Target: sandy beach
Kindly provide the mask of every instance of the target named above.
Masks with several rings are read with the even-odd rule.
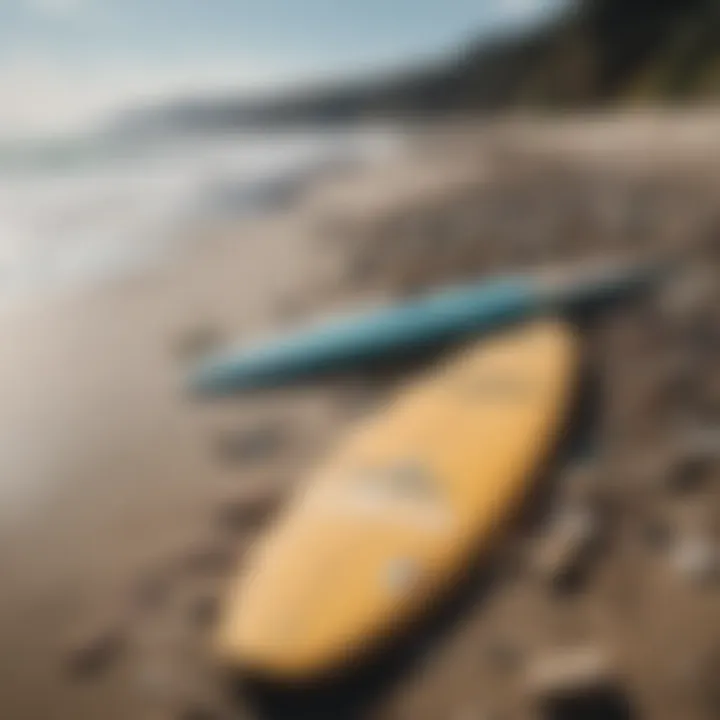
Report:
[[[9,720],[62,720],[253,717],[219,699],[202,645],[216,599],[247,548],[280,503],[341,434],[400,378],[358,378],[211,404],[188,398],[183,382],[194,358],[214,346],[287,328],[331,312],[411,294],[444,282],[549,264],[614,256],[682,258],[692,270],[691,291],[661,303],[640,303],[613,313],[587,335],[603,390],[592,464],[620,508],[616,536],[629,539],[612,543],[584,595],[559,605],[546,597],[541,583],[520,570],[463,615],[461,623],[437,643],[428,661],[402,676],[364,716],[422,719],[492,717],[497,704],[520,718],[531,712],[510,669],[499,679],[489,646],[510,642],[527,659],[550,645],[603,641],[615,648],[646,718],[709,718],[698,672],[682,670],[720,650],[720,613],[716,590],[700,590],[633,546],[633,529],[641,518],[667,518],[675,529],[705,527],[716,543],[720,525],[720,467],[716,455],[700,488],[679,496],[657,481],[646,487],[630,476],[692,426],[718,428],[720,296],[719,116],[709,112],[698,116],[517,120],[416,132],[405,153],[320,182],[294,206],[268,217],[212,227],[200,241],[159,266],[108,283],[5,309],[0,316],[0,432],[4,440],[0,464],[0,715]],[[521,533],[510,543],[525,565],[536,543]],[[616,596],[635,588],[627,615]],[[669,463],[655,474],[672,475]]]

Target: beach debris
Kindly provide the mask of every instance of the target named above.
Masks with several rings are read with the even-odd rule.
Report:
[[[593,556],[598,549],[601,531],[598,515],[587,507],[564,508],[550,528],[548,536],[541,541],[533,563],[534,568],[538,575],[550,583],[555,590],[566,591],[575,589],[580,583],[588,570]]]
[[[279,423],[270,422],[261,425],[251,430],[230,430],[219,434],[215,442],[216,451],[223,460],[230,463],[245,462],[256,462],[269,459],[281,449],[286,440],[286,428]]]
[[[93,679],[109,671],[113,666],[117,664],[127,649],[128,634],[124,616],[118,614],[93,620],[77,632],[76,636],[72,639],[66,651],[66,665],[69,672],[76,679]]]
[[[599,717],[609,720],[624,720],[634,717],[613,658],[603,649],[595,645],[577,648],[559,649],[539,657],[529,666],[525,680],[525,690],[540,710],[541,717],[551,720],[570,720]]]

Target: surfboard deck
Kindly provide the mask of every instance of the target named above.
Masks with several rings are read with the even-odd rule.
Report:
[[[241,347],[234,347],[205,359],[194,369],[189,380],[192,391],[200,396],[220,396],[301,382],[319,376],[361,369],[384,358],[398,358],[452,343],[459,343],[547,315],[584,311],[614,302],[650,287],[664,276],[663,268],[644,264],[610,262],[583,264],[491,279],[447,288],[410,301],[395,303],[375,310],[355,313]]]
[[[246,569],[231,585],[217,629],[214,647],[222,664],[278,680],[304,681],[341,667],[420,614],[427,605],[452,587],[479,552],[489,549],[526,496],[558,438],[571,404],[577,377],[578,347],[573,331],[561,321],[542,320],[471,346],[435,371],[410,385],[383,413],[362,423],[299,492],[264,538],[256,545]]]

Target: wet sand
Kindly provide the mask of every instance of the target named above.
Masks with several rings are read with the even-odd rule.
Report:
[[[445,281],[556,262],[623,254],[650,256],[672,252],[715,274],[694,309],[669,313],[643,304],[615,313],[587,336],[604,383],[594,462],[608,487],[625,486],[631,468],[691,422],[717,427],[717,338],[703,341],[699,352],[688,337],[718,331],[719,179],[714,133],[692,131],[692,119],[668,119],[650,142],[641,117],[625,121],[497,124],[436,134],[412,155],[318,187],[297,207],[267,219],[214,229],[188,254],[138,276],[1,314],[0,427],[5,443],[0,459],[0,715],[16,720],[246,717],[213,696],[214,680],[204,660],[203,636],[224,581],[273,508],[365,408],[394,385],[364,378],[212,404],[193,401],[183,390],[184,374],[194,354],[212,343],[262,334],[344,307],[410,294]],[[656,558],[636,560],[630,540],[595,573],[588,593],[558,605],[530,573],[497,585],[490,599],[465,611],[458,626],[441,637],[426,663],[401,678],[374,715],[399,718],[480,717],[520,695],[512,669],[499,680],[493,644],[517,645],[525,659],[555,644],[604,640],[618,650],[635,686],[636,701],[653,717],[703,717],[689,679],[669,702],[667,679],[648,681],[711,653],[720,641],[717,595],[696,591]],[[680,501],[662,487],[617,495],[615,502],[630,514],[633,500],[650,519],[707,513],[711,533],[718,530],[717,462],[709,471],[714,483]],[[641,392],[647,368],[687,347],[696,387],[668,401],[661,386]],[[615,609],[615,596],[633,585],[636,613],[624,619]],[[516,542],[526,565],[536,543],[519,533]],[[513,701],[508,716],[528,717],[523,701]],[[684,658],[651,670],[653,656]],[[701,126],[720,130],[720,119],[708,115]],[[648,150],[631,153],[641,135]]]

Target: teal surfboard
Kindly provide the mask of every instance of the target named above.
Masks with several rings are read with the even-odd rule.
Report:
[[[304,330],[242,347],[235,347],[202,361],[191,376],[190,385],[196,393],[211,395],[223,395],[246,390],[283,385],[323,374],[354,370],[386,358],[413,354],[436,346],[469,338],[544,314],[560,314],[608,302],[644,288],[658,276],[657,269],[645,266],[626,265],[506,277],[447,289],[413,301],[370,312],[344,316]]]

